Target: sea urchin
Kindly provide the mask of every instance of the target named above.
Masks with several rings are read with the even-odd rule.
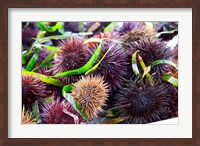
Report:
[[[99,76],[97,77],[90,76],[86,76],[86,78],[83,78],[76,83],[75,82],[75,86],[72,91],[72,95],[77,103],[80,107],[83,112],[87,115],[89,119],[91,119],[98,116],[97,115],[98,113],[103,111],[102,108],[104,106],[108,96],[108,93],[107,84],[105,84],[103,78]]]
[[[93,75],[98,76],[103,76],[106,83],[108,83],[112,93],[118,89],[119,88],[120,88],[124,81],[124,79],[127,74],[127,67],[126,54],[121,46],[122,45],[105,42],[106,43],[102,44],[102,50],[100,55],[96,62],[99,62],[100,60],[110,47],[113,45],[112,49],[111,49],[103,60],[98,67],[93,73]],[[89,49],[93,50],[91,51],[93,52],[97,47],[98,46]]]
[[[150,39],[146,37],[144,37],[130,45],[133,46],[126,50],[128,56],[129,64],[129,68],[130,74],[133,74],[131,66],[131,62],[132,54],[139,50],[139,54],[142,58],[146,66],[148,66],[155,61],[160,60],[168,60],[172,53],[172,51],[166,46],[164,42],[159,39],[155,38],[154,39]],[[160,78],[160,74],[163,73],[170,71],[170,69],[168,66],[164,65],[156,65],[155,67],[151,68],[151,73],[156,73],[155,78],[156,76],[156,79]],[[140,72],[142,72],[142,69],[139,65]]]
[[[25,104],[25,108],[29,108],[28,109],[32,107],[32,103],[37,100],[40,100],[41,98],[45,98],[52,93],[48,90],[48,88],[47,84],[46,84],[42,82],[37,78],[29,75],[23,75],[22,78],[22,102],[24,106]]]
[[[57,53],[56,57],[54,58],[55,64],[52,70],[53,70],[53,74],[58,74],[56,73],[64,72],[75,69],[79,68],[86,64],[90,57],[88,52],[87,45],[83,44],[83,39],[79,37],[73,37],[71,38],[66,40],[62,43],[61,44],[60,49],[61,51]],[[70,83],[78,81],[80,79],[80,75],[73,75],[69,76],[59,77],[59,81],[60,80],[65,84],[70,84]]]
[[[132,81],[126,87],[117,93],[114,98],[115,98],[116,102],[115,106],[118,107],[119,113],[121,117],[124,117],[127,123],[140,124],[152,122],[159,121],[163,115],[171,111],[167,111],[169,104],[170,94],[169,94],[167,89],[166,88],[163,84],[155,86],[151,86],[148,82],[143,83],[145,82],[136,83]]]
[[[47,124],[78,124],[84,121],[84,120],[67,101],[63,100],[61,102],[59,98],[54,101],[55,102],[45,104],[45,105],[41,107],[42,111],[40,115],[41,119],[42,119],[42,123]]]

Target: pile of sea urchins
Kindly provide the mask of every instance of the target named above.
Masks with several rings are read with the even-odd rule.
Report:
[[[73,36],[60,42],[58,46],[60,49],[55,55],[53,60],[51,61],[51,65],[34,70],[34,72],[47,76],[54,77],[56,74],[80,68],[84,66],[90,59],[100,44],[101,51],[94,65],[100,63],[94,71],[86,75],[84,73],[62,76],[55,78],[61,82],[63,86],[72,84],[74,86],[69,93],[83,113],[88,117],[89,121],[84,118],[70,102],[63,97],[62,91],[62,87],[57,87],[41,80],[38,76],[26,75],[22,75],[22,101],[23,115],[22,123],[37,123],[33,118],[31,121],[32,111],[32,105],[37,101],[39,108],[39,118],[42,120],[38,123],[49,124],[86,124],[95,121],[94,123],[100,123],[101,120],[108,115],[107,111],[113,111],[109,109],[114,109],[116,113],[114,118],[118,117],[124,119],[118,123],[137,124],[150,123],[166,119],[173,118],[178,116],[178,87],[166,81],[164,81],[162,75],[167,74],[177,77],[178,72],[171,66],[167,64],[159,64],[150,68],[147,72],[141,65],[141,60],[146,67],[158,60],[165,60],[172,61],[177,59],[178,53],[169,47],[164,39],[156,37],[156,29],[151,30],[147,28],[145,22],[124,22],[120,25],[117,25],[111,32],[104,32],[97,33],[93,36],[86,38],[78,36]],[[43,47],[40,53],[38,62],[41,62],[50,54],[48,50]],[[136,55],[136,64],[140,77],[134,72],[132,59],[134,52]],[[95,38],[102,40],[101,44],[97,42],[84,43],[85,39]],[[51,102],[45,102],[48,97],[54,98]],[[26,38],[23,43],[27,47],[31,42],[26,43]],[[148,79],[147,74],[151,76],[153,83]],[[32,34],[27,29],[26,34]],[[112,119],[112,116],[107,119]]]

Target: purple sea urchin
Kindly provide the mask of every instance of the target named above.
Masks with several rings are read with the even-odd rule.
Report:
[[[45,98],[49,96],[51,93],[48,89],[47,84],[46,84],[42,82],[36,78],[32,76],[26,75],[25,77],[23,74],[22,79],[22,102],[25,106],[25,108],[31,108],[33,102],[37,100],[40,100],[41,98]]]
[[[130,74],[133,74],[131,66],[131,62],[132,54],[136,52],[134,51],[139,51],[138,53],[142,58],[146,66],[148,66],[152,63],[157,60],[166,60],[171,56],[172,52],[165,44],[164,42],[157,38],[151,39],[144,37],[130,45],[133,46],[126,50],[128,56],[129,64],[129,68]],[[158,65],[152,68],[151,69],[151,73],[156,73],[155,76],[157,80],[159,76],[157,75],[160,75],[162,73],[166,73],[171,70],[170,69],[168,66],[164,65]],[[142,73],[142,70],[140,66],[139,67],[139,68]]]
[[[124,117],[127,123],[141,124],[146,123],[153,122],[161,120],[161,117],[169,112],[168,110],[170,95],[167,90],[165,85],[161,84],[162,85],[152,86],[147,82],[147,83],[142,82],[140,83],[136,83],[132,81],[131,81],[129,85],[117,93],[114,98],[115,98],[116,102],[115,106],[118,107],[119,113],[121,117]]]
[[[106,83],[108,83],[109,86],[111,90],[111,92],[113,92],[118,88],[120,88],[123,83],[124,79],[127,74],[127,67],[126,54],[121,46],[117,44],[114,44],[114,45],[103,60],[98,67],[92,74],[96,76],[98,75],[103,76]],[[113,44],[112,43],[104,42],[106,43],[102,44],[102,50],[100,55],[96,62],[99,62],[100,60],[106,52]],[[93,50],[91,51],[94,52],[97,47],[97,46],[89,49]]]
[[[104,106],[108,96],[108,93],[107,84],[105,84],[103,78],[101,77],[86,76],[86,78],[83,78],[76,83],[75,82],[75,86],[72,91],[72,95],[74,98],[74,99],[80,107],[83,112],[87,115],[89,119],[91,119],[98,116],[96,115],[104,110],[101,108]]]
[[[124,47],[127,48],[129,43],[131,43],[140,39],[140,38],[145,36],[148,37],[154,34],[152,33],[154,32],[149,31],[146,27],[144,22],[124,22],[121,27],[117,27],[116,29],[118,33],[119,37],[120,35],[119,39],[123,41],[125,43]]]
[[[62,101],[59,100],[61,99],[58,99],[54,101],[54,102],[46,104],[41,108],[42,111],[40,116],[42,120],[42,123],[47,124],[79,124],[83,122],[84,122],[84,120],[75,110],[71,105],[64,100]]]
[[[130,34],[131,34],[132,29],[133,30],[136,30],[141,29],[142,26],[143,28],[144,24],[143,22],[122,22],[124,23],[120,26],[117,26],[116,30],[118,31],[119,35]]]
[[[89,53],[87,46],[88,45],[83,44],[84,39],[77,37],[73,37],[69,39],[68,39],[61,44],[61,51],[57,53],[57,54],[54,61],[55,63],[55,64],[52,70],[54,75],[61,72],[67,72],[65,71],[76,69],[81,67],[86,64],[89,59],[90,58]],[[78,81],[80,79],[81,75],[73,75],[69,76],[59,77],[59,81],[60,80],[65,84],[70,84],[70,83]]]

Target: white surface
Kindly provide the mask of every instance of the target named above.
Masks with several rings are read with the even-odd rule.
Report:
[[[117,9],[43,9],[34,9],[10,8],[8,17],[9,30],[8,28],[9,36],[9,41],[8,45],[9,49],[9,77],[8,81],[9,91],[9,103],[8,107],[9,113],[8,117],[9,133],[8,137],[13,138],[174,138],[192,138],[192,9]],[[124,125],[120,124],[116,125],[21,125],[21,50],[21,21],[179,21],[179,96],[179,118],[171,119],[155,123],[142,125],[132,124],[128,124]]]

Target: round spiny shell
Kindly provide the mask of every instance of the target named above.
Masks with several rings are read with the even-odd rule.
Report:
[[[98,116],[96,115],[104,110],[101,108],[104,106],[108,96],[108,87],[106,83],[105,85],[103,78],[99,76],[97,77],[90,76],[86,76],[86,78],[83,78],[75,84],[75,86],[72,91],[72,95],[77,103],[80,107],[83,112],[87,115],[89,119],[91,119]]]
[[[119,34],[119,35],[130,34],[132,30],[136,30],[139,29],[144,26],[144,23],[142,22],[122,22],[124,23],[120,26],[117,26],[116,29]]]
[[[37,78],[29,75],[23,75],[22,78],[22,102],[25,106],[25,108],[30,108],[32,107],[32,103],[37,100],[41,100],[39,99],[44,98],[48,97],[48,94],[49,96],[51,92],[48,91],[48,89],[47,84],[46,84],[42,82]]]
[[[148,66],[152,63],[157,60],[167,60],[172,55],[172,51],[166,46],[164,42],[157,38],[152,39],[146,38],[148,37],[144,37],[139,40],[133,43],[132,43],[130,48],[126,50],[128,56],[129,68],[129,74],[133,74],[131,63],[132,54],[136,52],[134,51],[139,51],[138,53],[142,58],[146,66]],[[156,65],[155,67],[151,68],[151,72],[149,73],[155,73],[155,79],[156,79],[160,78],[160,74],[163,73],[167,73],[165,72],[171,71],[169,67],[165,65]],[[141,73],[143,71],[140,65],[138,65]],[[140,64],[138,59],[138,64]]]
[[[87,47],[87,45],[83,44],[84,39],[77,37],[73,37],[71,38],[66,40],[61,44],[60,48],[60,52],[58,52],[54,60],[55,64],[52,70],[54,75],[61,72],[65,72],[71,70],[79,68],[86,64],[90,57],[89,54]],[[70,75],[72,76],[67,76],[59,77],[59,81],[60,80],[65,84],[69,84],[77,81],[80,79],[81,75]]]
[[[130,43],[133,43],[135,41],[140,40],[141,37],[149,37],[153,35],[153,32],[150,31],[146,28],[145,23],[141,22],[124,22],[122,26],[117,29],[118,31],[118,35],[120,36],[119,39],[120,40],[124,42],[124,48],[127,49],[128,49]]]
[[[122,83],[123,84],[125,76],[127,75],[127,56],[123,49],[120,45],[116,44],[114,44],[106,42],[105,43],[101,45],[103,46],[101,48],[102,50],[96,62],[97,63],[99,62],[109,48],[110,48],[112,44],[114,46],[112,48],[108,53],[106,56],[95,71],[92,74],[96,76],[103,76],[106,83],[108,83],[109,87],[110,88],[112,93],[115,91],[119,88],[121,88]],[[93,52],[96,50],[97,46],[89,49],[93,50],[91,51]]]
[[[83,119],[75,110],[69,103],[64,100],[60,101],[60,100],[58,97],[54,102],[45,104],[45,105],[41,107],[42,112],[41,112],[40,116],[42,120],[42,123],[47,124],[78,124],[84,121]]]
[[[161,120],[162,116],[169,113],[170,111],[169,110],[170,94],[167,89],[165,85],[161,84],[156,86],[152,86],[147,82],[134,83],[136,82],[131,81],[125,88],[121,90],[116,94],[114,98],[116,102],[115,106],[118,107],[118,111],[120,116],[125,118],[125,122],[128,123],[140,124],[158,121]]]

